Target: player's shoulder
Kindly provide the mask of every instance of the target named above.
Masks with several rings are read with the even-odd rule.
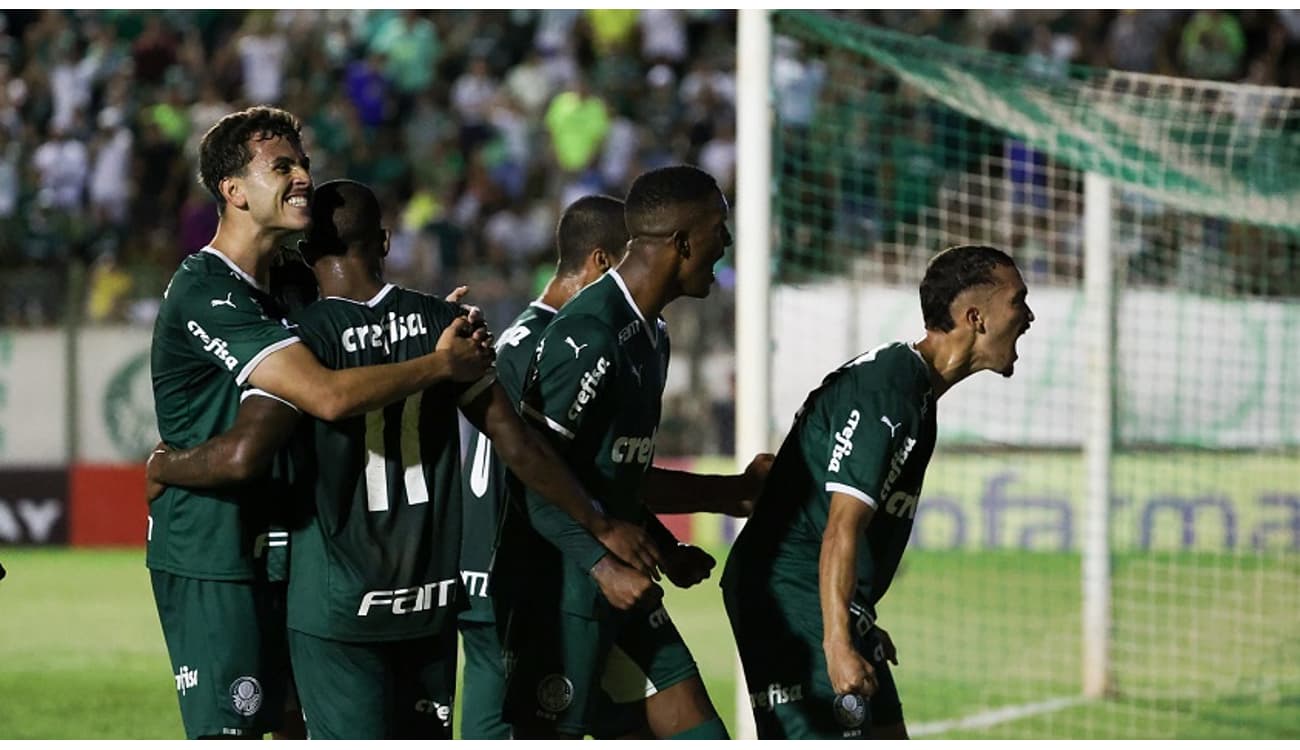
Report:
[[[599,312],[579,309],[571,311],[566,305],[546,326],[543,334],[546,339],[569,337],[580,339],[588,344],[604,346],[615,340],[613,328],[609,317]]]
[[[459,304],[449,301],[442,297],[429,293],[404,287],[396,284],[389,284],[385,287],[388,291],[384,301],[389,303],[389,308],[400,315],[408,315],[412,313],[418,313],[428,316],[433,326],[440,330],[463,313]]]
[[[909,399],[928,389],[928,366],[913,345],[903,340],[883,344],[851,360],[838,370],[840,387],[858,393],[872,392],[884,397],[893,397]]]
[[[214,254],[198,250],[182,259],[173,276],[166,292],[169,299],[173,291],[183,290],[188,291],[209,287],[213,288],[229,286],[247,286],[246,282],[220,258]]]

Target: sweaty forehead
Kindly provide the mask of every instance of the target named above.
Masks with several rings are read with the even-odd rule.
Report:
[[[306,155],[299,144],[282,136],[274,136],[269,138],[256,134],[250,137],[248,144],[251,157],[251,161],[271,161],[283,157],[287,157],[296,161],[301,159]]]

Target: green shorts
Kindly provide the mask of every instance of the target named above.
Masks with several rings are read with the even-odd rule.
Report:
[[[889,726],[903,721],[902,709],[893,677],[884,656],[877,629],[872,627],[864,634],[853,634],[853,645],[873,665],[879,688],[868,701],[857,695],[836,695],[830,684],[820,634],[802,632],[803,628],[785,616],[777,604],[763,595],[742,597],[724,588],[724,602],[742,662],[759,739],[870,739],[872,726]]]
[[[456,630],[448,627],[444,633],[420,639],[366,643],[348,642],[326,639],[290,630],[288,640],[299,695],[309,739],[451,739],[456,669]]]
[[[504,700],[506,680],[504,659],[497,624],[488,622],[461,621],[460,625],[464,655],[461,728],[461,739],[511,739],[511,727],[502,719],[502,705]]]
[[[284,587],[262,583],[193,579],[151,569],[152,588],[172,668],[184,727],[188,738],[259,736],[279,728],[286,703],[289,670],[284,623]]]
[[[655,693],[699,674],[697,665],[664,607],[649,611],[639,608],[628,612],[609,610],[599,619],[551,609],[520,609],[512,616],[507,635],[509,669],[504,716],[510,724],[530,726],[569,735],[593,735],[597,737],[617,737],[638,729],[644,724],[644,700]]]

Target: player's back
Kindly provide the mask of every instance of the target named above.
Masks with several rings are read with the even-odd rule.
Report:
[[[778,590],[785,597],[803,598],[815,609],[820,549],[833,491],[849,494],[878,508],[856,559],[858,588],[854,598],[865,607],[875,602],[889,584],[910,532],[924,471],[934,446],[935,422],[927,366],[913,347],[902,342],[876,348],[830,373],[806,399],[778,453],[752,518],[746,523],[730,554],[722,582],[725,589],[751,588]]]
[[[304,475],[313,479],[306,517],[293,529],[288,627],[325,638],[364,641],[395,640],[428,635],[442,627],[462,604],[458,568],[460,541],[460,490],[457,403],[465,388],[448,382],[364,415],[332,422],[309,421]],[[298,316],[302,338],[326,366],[337,369],[404,361],[434,351],[439,334],[459,313],[456,307],[440,299],[389,285],[365,303],[329,297],[312,304]]]

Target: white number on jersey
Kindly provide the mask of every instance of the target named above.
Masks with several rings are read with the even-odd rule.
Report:
[[[484,433],[479,433],[470,474],[470,490],[478,498],[484,497],[489,487],[491,467],[491,440]]]
[[[401,402],[401,422],[397,448],[408,505],[424,504],[430,501],[420,453],[419,413],[423,394],[418,393]],[[366,413],[365,445],[367,454],[365,473],[368,511],[387,511],[390,507],[387,472],[388,457],[385,450],[384,439],[386,421],[384,409]]]

